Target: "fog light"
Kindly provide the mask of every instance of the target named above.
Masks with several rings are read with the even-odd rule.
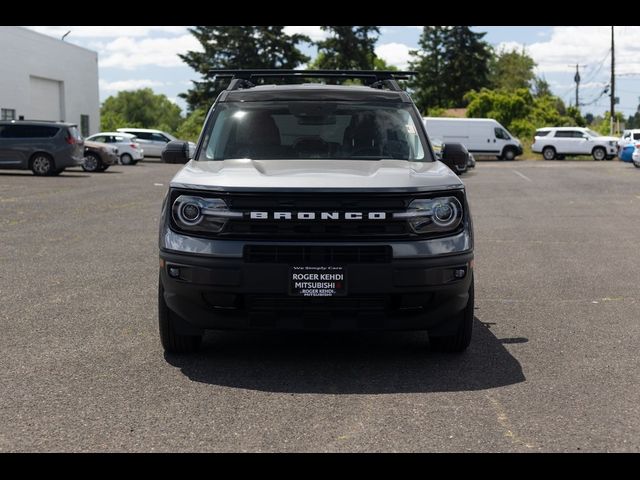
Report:
[[[168,273],[170,277],[175,278],[179,278],[180,276],[180,269],[177,267],[169,267],[168,269]]]
[[[465,277],[466,273],[466,269],[456,269],[454,272],[454,277],[457,279],[461,279]]]

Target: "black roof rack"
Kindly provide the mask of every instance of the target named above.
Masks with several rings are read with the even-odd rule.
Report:
[[[214,80],[219,79],[231,78],[231,82],[227,90],[235,90],[256,87],[252,80],[258,78],[312,78],[341,79],[360,79],[365,81],[365,85],[375,88],[382,88],[386,86],[389,90],[402,91],[396,80],[406,80],[410,77],[417,75],[417,72],[407,71],[361,70],[295,70],[273,69],[239,69],[235,70],[223,69],[214,69],[209,72],[215,74]]]

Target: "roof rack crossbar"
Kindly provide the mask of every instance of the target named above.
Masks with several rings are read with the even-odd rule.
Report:
[[[269,69],[214,69],[209,71],[215,75],[213,80],[231,78],[232,80],[227,90],[234,90],[255,87],[251,79],[260,78],[297,78],[358,79],[366,80],[365,84],[375,88],[381,88],[386,85],[391,90],[401,90],[396,80],[406,80],[417,74],[416,72],[406,71],[364,70],[291,70]]]

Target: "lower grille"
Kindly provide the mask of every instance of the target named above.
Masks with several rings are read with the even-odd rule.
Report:
[[[339,265],[365,263],[390,263],[392,258],[392,250],[390,246],[293,246],[271,245],[246,245],[244,251],[245,262],[252,263],[317,264],[329,265],[334,264]]]
[[[377,311],[381,312],[385,310],[387,301],[384,296],[376,297],[337,297],[317,299],[277,296],[246,296],[246,303],[247,310],[257,312],[296,312],[300,313],[311,312],[348,312]]]
[[[410,236],[411,232],[406,221],[389,219],[383,222],[377,221],[348,222],[336,221],[332,223],[323,223],[319,221],[311,222],[288,222],[267,220],[261,221],[242,219],[230,219],[227,223],[221,236],[259,236],[266,235],[270,237],[289,238],[309,238],[318,237],[327,238],[380,236],[397,237]]]

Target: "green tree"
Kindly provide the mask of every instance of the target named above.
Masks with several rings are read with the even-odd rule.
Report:
[[[438,26],[425,26],[419,40],[419,49],[410,51],[410,56],[415,59],[409,63],[409,68],[419,74],[410,81],[408,85],[413,94],[413,98],[421,112],[425,112],[431,108],[442,108],[449,103],[444,101],[445,95],[444,91],[443,74],[445,67],[444,53],[446,32],[446,27]]]
[[[466,26],[425,26],[419,41],[419,49],[409,52],[413,58],[409,67],[420,74],[408,84],[418,108],[423,112],[435,107],[448,108],[465,106],[465,93],[489,86],[489,64],[493,54],[490,44],[483,40],[486,33],[475,33]]]
[[[566,116],[572,121],[572,125],[568,126],[574,126],[585,127],[587,124],[587,122],[583,116],[578,108],[574,106],[567,107],[567,111]]]
[[[324,40],[317,42],[318,50],[318,57],[314,63],[318,69],[374,70],[376,56],[374,50],[380,31],[378,26],[321,26],[322,30],[330,32],[330,36]]]
[[[178,129],[183,120],[180,107],[174,104],[164,94],[155,94],[152,89],[146,88],[133,91],[122,91],[117,94],[106,99],[101,108],[101,128],[111,130],[115,128],[125,127],[156,128],[173,133]]]
[[[468,103],[467,112],[467,116],[473,118],[492,118],[498,121],[509,130],[513,121],[526,119],[532,113],[534,105],[533,98],[528,89],[518,89],[513,91],[501,90],[490,90],[485,88],[478,92],[474,90],[470,91],[464,98]]]
[[[373,64],[374,70],[391,71],[398,71],[398,68],[396,66],[389,64],[383,59],[379,57],[375,56]]]
[[[535,97],[551,96],[552,94],[549,84],[544,77],[535,77],[533,80],[533,93]]]
[[[303,35],[288,35],[284,33],[284,26],[196,26],[189,29],[202,46],[202,51],[191,51],[178,56],[201,76],[201,81],[194,81],[194,87],[179,97],[186,99],[190,113],[198,108],[208,110],[218,95],[225,87],[228,81],[217,81],[209,71],[213,69],[267,69],[280,68],[293,69],[309,61],[309,57],[303,54],[296,46],[302,42],[310,42],[309,38]]]
[[[396,71],[399,69],[393,65],[387,63],[383,58],[375,56],[373,63],[373,70],[379,70]],[[323,67],[326,63],[325,59],[326,55],[323,53],[319,53],[316,57],[308,66],[308,69],[312,70],[323,69]]]
[[[611,116],[610,111],[607,110],[604,115],[602,120],[593,126],[596,131],[604,135],[610,135],[611,131]],[[622,132],[618,132],[618,124],[623,123],[625,119],[621,112],[616,112],[614,119],[614,126],[613,124],[614,136]]]
[[[207,111],[200,109],[196,109],[185,119],[176,132],[176,137],[182,140],[196,142],[198,139],[205,121],[207,113]]]
[[[629,129],[635,129],[640,128],[640,106],[639,106],[635,114],[628,117],[626,124],[626,128]]]
[[[474,33],[469,26],[454,26],[449,28],[445,39],[444,50],[445,68],[443,72],[443,79],[446,90],[446,97],[450,107],[460,107],[465,105],[464,97],[467,92],[489,86],[489,64],[493,54],[491,46],[483,39],[486,33]]]
[[[115,131],[119,128],[126,126],[132,128],[142,128],[142,125],[137,122],[128,121],[124,116],[117,112],[113,111],[107,111],[103,108],[101,111],[101,116],[100,120],[101,126],[101,131],[106,132],[111,131]]]
[[[514,49],[510,51],[503,50],[495,57],[491,63],[490,72],[490,83],[493,89],[498,89],[515,90],[521,88],[530,88],[532,82],[535,78],[533,70],[536,65],[533,59],[523,51],[519,52]]]

